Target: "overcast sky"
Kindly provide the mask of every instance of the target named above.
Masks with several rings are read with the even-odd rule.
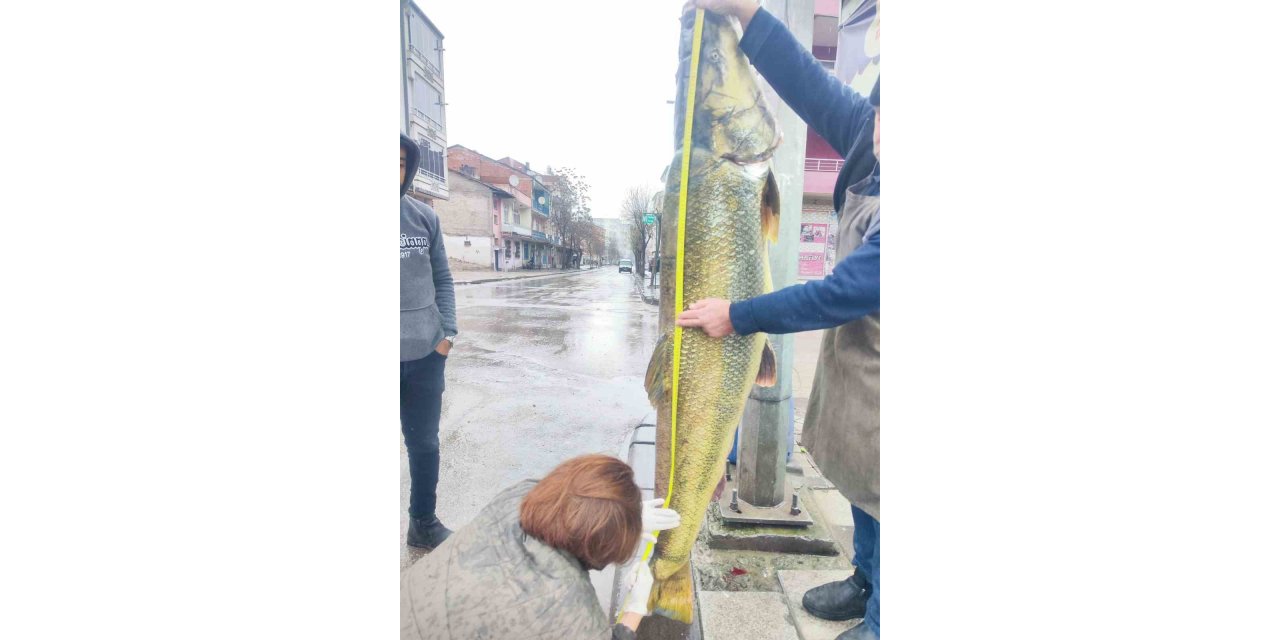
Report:
[[[617,217],[625,189],[638,183],[660,189],[660,175],[675,153],[672,100],[676,91],[680,11],[684,0],[645,0],[623,3],[594,0],[556,0],[548,3],[523,0],[417,0],[418,5],[444,34],[447,135],[449,144],[461,144],[499,160],[508,155],[545,172],[547,165],[575,167],[590,183],[594,217]]]

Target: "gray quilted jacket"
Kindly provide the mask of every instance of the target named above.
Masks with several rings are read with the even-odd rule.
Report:
[[[634,632],[620,625],[610,625],[600,606],[586,569],[570,554],[548,546],[524,533],[519,524],[519,507],[523,498],[537,482],[529,479],[501,492],[472,522],[452,535],[445,543],[415,563],[401,578],[401,640],[543,639],[552,640],[634,640]]]

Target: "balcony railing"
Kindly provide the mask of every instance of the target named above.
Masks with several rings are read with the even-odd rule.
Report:
[[[829,172],[838,173],[843,167],[844,161],[839,159],[811,158],[805,158],[805,172]]]

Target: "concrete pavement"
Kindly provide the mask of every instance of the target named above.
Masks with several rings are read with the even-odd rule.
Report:
[[[499,491],[523,479],[541,477],[562,460],[585,453],[615,454],[636,423],[651,409],[642,382],[656,339],[656,310],[635,297],[629,275],[603,268],[594,270],[457,287],[459,339],[446,367],[446,387],[441,425],[441,466],[438,515],[446,525],[456,529],[470,521]],[[403,546],[409,487],[407,459],[401,444],[402,570],[423,554]]]

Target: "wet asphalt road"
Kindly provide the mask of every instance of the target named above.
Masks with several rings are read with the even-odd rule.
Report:
[[[618,273],[615,266],[570,275],[457,287],[459,339],[447,365],[441,433],[442,457],[437,512],[443,523],[456,530],[474,517],[497,492],[523,479],[540,477],[560,462],[575,455],[598,452],[615,455],[630,432],[650,409],[642,381],[657,335],[657,308],[643,303],[634,291],[632,275]],[[408,463],[401,444],[401,569],[407,567],[422,554],[403,545],[409,490]]]

